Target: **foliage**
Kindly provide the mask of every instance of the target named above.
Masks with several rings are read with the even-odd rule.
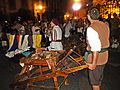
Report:
[[[108,1],[106,0],[93,0],[93,5],[95,6],[99,4],[100,5],[102,5],[106,3]]]

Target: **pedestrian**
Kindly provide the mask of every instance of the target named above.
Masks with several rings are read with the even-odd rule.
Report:
[[[49,47],[48,45],[48,49],[55,50],[63,50],[63,46],[61,40],[62,42],[62,31],[60,27],[59,28],[59,23],[57,19],[52,19],[52,21],[50,22],[52,29],[51,28],[51,33],[49,38],[51,42],[50,45]]]
[[[64,37],[67,38],[70,36],[70,30],[72,29],[72,25],[70,20],[68,20],[65,25],[64,27],[65,33]]]
[[[90,25],[87,29],[87,41],[88,45],[87,49],[89,53],[87,63],[88,67],[89,79],[90,83],[92,86],[92,90],[102,90],[100,89],[101,85],[101,82],[103,77],[103,73],[106,62],[107,64],[108,59],[108,55],[109,39],[109,26],[105,23],[101,21],[99,21],[99,16],[100,14],[98,9],[94,7],[89,10],[88,11],[87,17],[91,24]]]

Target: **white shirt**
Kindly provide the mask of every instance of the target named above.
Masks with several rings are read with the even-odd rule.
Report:
[[[72,23],[71,25],[70,20],[67,24],[66,22],[67,25],[65,27],[65,36],[66,38],[70,36],[70,30],[72,27]]]
[[[100,41],[98,33],[91,27],[88,27],[87,30],[87,39],[91,49],[91,51],[101,51],[101,41]]]

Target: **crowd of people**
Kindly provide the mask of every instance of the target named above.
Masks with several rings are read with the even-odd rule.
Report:
[[[113,13],[113,18],[111,18],[111,14],[108,14],[108,17],[106,21],[108,22],[110,29],[110,47],[113,51],[120,52],[120,44],[119,46],[120,40],[120,35],[119,37],[120,31],[120,17],[115,13]]]
[[[16,20],[11,23],[7,22],[9,21],[1,22],[0,25],[0,47],[5,47],[3,48],[7,50],[10,49],[11,44],[10,40],[10,36],[12,35],[16,35],[18,36],[23,35],[21,36],[29,35],[29,39],[32,39],[30,40],[29,41],[29,46],[33,47],[34,48],[44,47],[45,48],[49,48],[50,45],[54,45],[50,42],[57,40],[57,42],[61,43],[61,49],[68,50],[74,47],[76,45],[78,50],[77,50],[80,54],[84,55],[84,54],[86,50],[86,33],[87,29],[90,24],[90,23],[87,17],[83,19],[81,18],[77,20],[73,19],[72,18],[62,22],[58,22],[60,21],[57,19],[52,19],[49,21],[46,19],[39,21],[32,20],[22,21],[21,18],[20,18]],[[99,17],[99,20],[104,22],[109,25],[110,29],[110,47],[109,45],[110,50],[115,51],[120,51],[120,44],[119,46],[120,40],[119,34],[120,30],[120,20],[116,13],[114,13],[113,16],[113,18],[111,18],[111,14],[108,14],[108,18],[107,19],[103,19]],[[50,33],[54,30],[52,30],[54,26],[54,25],[51,24],[52,20],[54,23],[56,27],[57,25],[60,30],[58,33],[59,38],[58,39],[60,40],[58,40],[55,38],[51,37],[51,35],[55,36],[55,35]],[[67,42],[70,42],[69,47],[68,46]],[[61,38],[60,36],[61,34],[62,36]],[[56,40],[51,40],[54,39]],[[55,41],[54,44],[56,43]]]
[[[10,35],[18,35],[16,36],[20,35],[24,36],[27,35],[31,36],[38,35],[36,36],[41,35],[41,40],[36,43],[40,42],[39,46],[35,47],[37,46],[32,45],[33,48],[43,47],[47,47],[53,44],[49,44],[52,42],[50,41],[54,41],[57,40],[58,43],[58,41],[59,39],[59,42],[64,42],[63,45],[62,47],[61,45],[61,49],[64,49],[68,47],[65,47],[65,43],[67,42],[64,41],[69,39],[68,38],[72,36],[74,39],[76,37],[73,37],[73,35],[75,36],[76,35],[78,36],[81,42],[85,42],[85,31],[87,23],[82,20],[82,19],[77,21],[73,19],[70,19],[64,22],[65,23],[60,23],[57,19],[53,19],[50,21],[45,20],[41,21],[35,21],[31,20],[25,21],[15,21],[12,23],[10,23],[6,21],[5,22],[0,24],[0,28],[1,28],[0,30],[1,34],[0,39],[1,37],[1,47],[7,47],[7,50],[10,46]],[[53,30],[55,25],[55,29],[60,29],[58,33],[57,31],[56,31],[51,34],[52,30],[52,28]],[[58,39],[55,37],[56,38],[51,37],[51,35],[55,36],[54,34],[55,33],[57,32]],[[32,36],[32,42],[30,43],[33,43],[35,38],[35,37],[33,38]],[[56,39],[54,40],[52,40],[52,39]],[[56,42],[53,42],[55,43],[56,43]]]
[[[8,46],[7,49],[9,46],[9,42],[7,41],[9,33],[10,34],[14,35],[12,34],[18,35],[16,34],[23,35],[38,35],[38,34],[42,35],[42,39],[40,43],[41,44],[40,47],[47,47],[50,43],[50,33],[52,28],[50,24],[51,21],[47,21],[47,19],[46,19],[42,21],[36,21],[38,20],[34,21],[33,20],[23,21],[17,20],[12,23],[7,22],[9,21],[1,22],[0,25],[0,43],[1,43],[0,45],[1,47]],[[62,37],[61,41],[63,41],[65,43],[63,40],[66,40],[63,38],[67,38],[66,39],[72,36],[73,35],[78,35],[80,40],[80,41],[85,42],[86,40],[86,31],[87,27],[91,24],[90,23],[87,19],[81,19],[81,18],[77,20],[71,19],[67,19],[69,20],[63,21],[61,24],[58,20],[57,23],[60,25],[57,25],[61,28],[62,32]],[[119,52],[120,44],[119,46],[120,40],[119,34],[120,30],[120,20],[118,16],[115,13],[113,14],[114,18],[111,18],[111,14],[109,14],[107,19],[100,19],[105,22],[109,25],[110,29],[110,47],[111,49]],[[63,49],[65,46],[64,44],[64,46]]]

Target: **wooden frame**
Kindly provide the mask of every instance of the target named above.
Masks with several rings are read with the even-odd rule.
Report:
[[[61,85],[65,82],[66,79],[69,74],[83,69],[88,67],[85,63],[83,57],[75,52],[73,51],[75,50],[71,49],[67,52],[59,50],[57,51],[45,51],[46,52],[47,52],[49,57],[48,58],[46,54],[46,57],[41,58],[41,55],[44,51],[44,50],[40,48],[38,48],[37,50],[36,48],[36,53],[29,57],[25,57],[20,60],[21,63],[24,63],[24,65],[21,71],[16,77],[15,81],[12,85],[13,90],[14,90],[19,87],[20,89],[24,90],[24,88],[27,88],[29,90],[33,90],[33,88],[42,88],[55,90],[59,90]],[[48,79],[53,79],[54,85],[55,86],[44,86],[34,85],[33,83],[35,82],[47,80]],[[64,79],[59,85],[58,82],[58,77],[60,77],[60,76],[64,77]],[[72,54],[73,53],[77,54],[77,57],[73,57]],[[64,54],[62,59],[61,59],[58,57],[62,54]],[[36,75],[38,76],[33,76]],[[32,65],[32,69],[31,67]],[[52,55],[49,55],[50,54]]]

